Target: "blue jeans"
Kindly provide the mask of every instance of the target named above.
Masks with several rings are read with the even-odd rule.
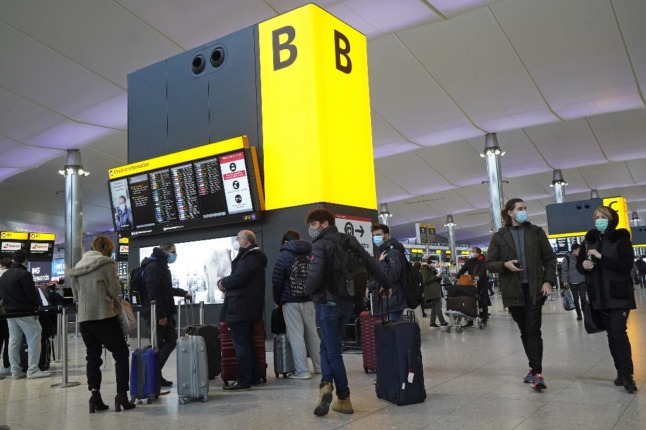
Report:
[[[236,353],[237,367],[237,385],[244,387],[251,387],[252,383],[257,383],[261,378],[253,342],[252,328],[253,322],[230,322],[229,326],[232,338],[233,345]]]
[[[321,385],[333,382],[336,387],[336,395],[342,398],[346,398],[350,393],[346,371],[341,353],[342,345],[342,331],[352,312],[353,304],[344,302],[329,302],[326,304],[316,304],[316,319],[321,335],[320,349],[322,378],[321,379]]]

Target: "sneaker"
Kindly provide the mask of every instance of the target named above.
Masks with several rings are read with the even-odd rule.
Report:
[[[449,325],[448,322],[444,322],[439,325],[442,327],[447,327]]]
[[[319,389],[319,399],[315,409],[313,413],[317,416],[325,416],[329,412],[329,408],[332,401],[332,394],[333,388],[331,383],[327,382],[322,385]]]
[[[347,414],[353,414],[354,412],[349,396],[345,399],[342,399],[337,397],[337,400],[333,403],[331,407],[333,411],[340,413]]]
[[[289,379],[293,379],[308,380],[312,378],[312,376],[309,372],[307,373],[302,375],[298,375],[294,373],[289,374],[288,377]]]
[[[224,386],[223,389],[225,391],[249,391],[251,387],[239,385],[237,382],[233,383],[234,384]]]
[[[530,369],[528,373],[525,377],[523,382],[526,383],[533,383],[534,379],[534,375]]]
[[[431,327],[440,327],[439,325],[435,323],[431,323],[430,326]]]
[[[631,394],[633,394],[637,392],[637,387],[635,382],[632,376],[626,376],[624,379],[624,387],[627,392]]]
[[[534,376],[532,387],[535,390],[540,391],[547,388],[547,386],[545,383],[544,379],[540,373],[536,373]]]
[[[173,382],[171,381],[169,381],[162,377],[161,380],[161,387],[171,387],[173,386]]]
[[[53,374],[51,372],[47,372],[39,370],[38,371],[31,373],[27,375],[27,379],[35,379],[49,377]]]
[[[26,378],[26,373],[22,373],[21,371],[21,373],[13,375],[12,378],[13,380],[17,380]]]
[[[1,371],[0,369],[0,376],[7,376],[11,375],[11,368],[9,367],[3,367]]]

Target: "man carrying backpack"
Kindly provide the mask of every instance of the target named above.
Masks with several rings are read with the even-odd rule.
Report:
[[[374,224],[371,228],[373,238],[373,242],[377,248],[376,256],[380,269],[385,273],[393,287],[391,296],[386,300],[385,307],[388,312],[388,319],[391,321],[397,321],[401,319],[403,312],[407,307],[406,299],[404,290],[406,286],[407,280],[408,261],[405,256],[405,249],[401,243],[390,235],[390,228],[384,224]]]
[[[381,285],[385,292],[389,292],[391,285],[389,280],[379,268],[376,262],[363,248],[354,236],[341,235],[335,225],[335,217],[329,210],[321,208],[310,211],[305,218],[309,227],[308,232],[313,241],[312,252],[305,289],[311,296],[315,304],[316,320],[320,330],[321,340],[320,348],[322,377],[319,389],[319,398],[313,414],[323,416],[328,413],[332,400],[333,384],[336,384],[337,400],[331,405],[334,411],[347,414],[353,413],[347,376],[341,352],[342,344],[342,331],[353,310],[354,294],[349,294],[347,288],[351,281],[347,279],[348,267],[339,267],[344,264],[357,263],[373,275]]]

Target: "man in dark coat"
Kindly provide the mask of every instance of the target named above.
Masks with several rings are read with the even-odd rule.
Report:
[[[230,275],[221,279],[218,284],[219,289],[225,293],[224,302],[221,315],[221,320],[229,323],[234,348],[236,352],[237,366],[237,378],[236,383],[222,387],[224,390],[231,391],[249,390],[251,386],[261,384],[261,375],[254,349],[252,328],[254,322],[263,320],[263,313],[265,293],[265,271],[267,264],[267,258],[263,251],[257,246],[255,233],[248,230],[242,230],[238,234],[236,239],[240,246],[238,254],[232,262],[232,269]]]
[[[392,294],[386,301],[385,307],[388,311],[388,319],[392,321],[396,321],[400,320],[404,310],[407,307],[404,292],[404,288],[406,281],[406,266],[408,263],[405,256],[405,249],[401,243],[390,235],[390,230],[388,226],[384,224],[374,224],[371,228],[374,243],[377,249],[376,256],[380,268],[386,275],[389,279],[392,285]]]
[[[142,313],[149,324],[150,314],[150,301],[156,301],[157,328],[157,345],[159,349],[160,369],[164,366],[177,344],[177,335],[175,322],[173,317],[176,313],[176,309],[173,296],[188,298],[192,297],[187,291],[179,288],[173,288],[171,272],[168,266],[176,261],[177,255],[175,244],[169,243],[154,248],[150,257],[145,257],[141,264],[144,269],[142,280],[145,290],[145,298],[142,305]],[[162,376],[161,387],[169,387],[173,385],[172,381],[166,380]]]
[[[527,222],[527,204],[521,199],[515,198],[508,201],[502,211],[502,215],[505,225],[493,235],[487,251],[487,268],[490,272],[499,273],[503,305],[508,308],[521,333],[521,338],[529,363],[530,370],[524,379],[524,383],[531,383],[535,391],[547,388],[542,373],[543,342],[541,337],[542,307],[547,297],[551,295],[553,286],[556,281],[556,257],[543,229]]]

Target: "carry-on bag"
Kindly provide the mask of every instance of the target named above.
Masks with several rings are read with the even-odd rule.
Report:
[[[377,396],[398,405],[407,405],[424,402],[426,396],[424,382],[421,349],[421,334],[419,324],[407,322],[385,322],[382,318],[382,323],[375,326],[375,345],[377,357],[377,380],[375,388]]]
[[[161,370],[157,345],[156,330],[157,321],[156,310],[156,302],[152,300],[150,316],[151,320],[150,335],[151,345],[144,348],[141,347],[140,318],[140,310],[137,311],[138,348],[133,351],[132,355],[130,381],[130,394],[133,401],[142,400],[146,400],[148,404],[158,397],[161,391]]]
[[[185,332],[188,335],[192,335],[201,336],[204,340],[206,345],[208,369],[208,377],[210,381],[220,374],[220,356],[221,358],[219,337],[220,333],[219,328],[205,323],[204,312],[204,302],[200,302],[199,307],[199,325],[191,324],[187,325]],[[179,329],[178,331],[178,337],[180,337]],[[188,310],[186,311],[190,312],[193,310]]]
[[[446,307],[447,311],[456,311],[473,318],[476,318],[478,314],[477,298],[468,296],[459,296],[457,297],[447,297],[446,302]]]
[[[273,350],[274,354],[274,371],[277,379],[281,374],[286,378],[289,373],[295,372],[295,366],[293,358],[291,346],[285,333],[280,334],[274,334],[273,338],[274,340]]]
[[[377,369],[377,357],[375,347],[375,325],[380,324],[381,320],[380,316],[374,314],[374,310],[376,305],[375,300],[379,301],[375,294],[371,293],[369,297],[370,306],[370,310],[361,312],[359,319],[361,342],[364,373],[375,373]]]
[[[191,334],[187,331],[186,335],[178,338],[177,345],[177,374],[178,380],[177,384],[178,400],[180,404],[185,404],[188,399],[200,399],[205,403],[208,398],[209,385],[208,360],[206,342],[202,336]],[[184,302],[185,308],[187,315],[187,322],[191,328],[196,326],[189,324],[189,318],[192,313],[188,307],[186,299]],[[178,309],[178,322],[181,322],[181,305]]]
[[[237,364],[236,355],[228,322],[220,322],[220,340],[221,362],[221,377],[226,387],[229,382],[237,380]],[[252,336],[256,360],[257,360],[262,382],[266,382],[267,379],[266,374],[267,365],[266,361],[265,340],[265,330],[264,321],[260,320],[252,324]]]

